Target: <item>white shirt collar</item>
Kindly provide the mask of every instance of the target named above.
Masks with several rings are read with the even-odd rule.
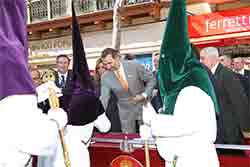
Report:
[[[63,74],[59,72],[58,73],[60,80],[62,75],[63,77],[64,75],[65,80],[67,78],[68,72],[67,72],[64,74]]]
[[[213,68],[212,66],[211,72],[212,72],[214,75],[219,64],[218,61]]]
[[[244,68],[242,69],[241,70],[236,73],[238,73],[242,75],[244,75],[244,70],[245,72]]]

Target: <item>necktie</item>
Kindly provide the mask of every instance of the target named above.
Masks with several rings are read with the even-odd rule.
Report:
[[[128,91],[128,83],[123,77],[120,71],[119,70],[115,72],[117,78],[121,85],[125,91]]]
[[[63,75],[61,75],[61,82],[60,86],[62,89],[65,85],[65,76]]]

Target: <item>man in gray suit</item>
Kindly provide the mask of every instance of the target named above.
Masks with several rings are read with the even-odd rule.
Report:
[[[122,132],[132,133],[136,133],[136,122],[137,120],[140,124],[142,120],[142,108],[146,101],[150,99],[153,89],[156,83],[152,73],[146,70],[143,66],[132,61],[121,61],[119,53],[117,50],[111,48],[107,48],[103,50],[101,57],[104,66],[107,71],[102,75],[101,80],[101,100],[105,109],[107,108],[108,101],[110,97],[110,93],[112,90],[118,99],[118,105]]]

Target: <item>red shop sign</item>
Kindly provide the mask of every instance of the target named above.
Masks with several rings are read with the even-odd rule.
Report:
[[[217,12],[209,14],[203,15],[193,16],[189,16],[189,34],[190,38],[196,38],[200,37],[218,35],[232,33],[248,31],[250,30],[250,7],[246,8],[241,8],[233,10],[221,12]]]

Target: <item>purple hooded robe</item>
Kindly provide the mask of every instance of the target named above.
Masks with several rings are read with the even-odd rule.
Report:
[[[1,0],[0,3],[0,100],[8,96],[14,95],[31,94],[35,94],[35,90],[33,85],[31,76],[28,70],[28,44],[27,40],[26,19],[26,10],[27,12],[26,6],[23,0]]]

